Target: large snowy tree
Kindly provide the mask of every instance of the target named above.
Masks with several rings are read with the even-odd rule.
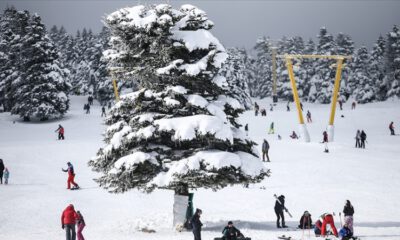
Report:
[[[19,67],[21,73],[18,80],[11,83],[11,94],[16,99],[11,110],[11,114],[17,114],[24,118],[24,120],[29,120],[32,116],[42,121],[52,118],[57,118],[61,117],[67,112],[69,105],[69,101],[67,95],[69,85],[65,82],[68,72],[58,63],[58,53],[52,42],[47,35],[45,27],[38,15],[35,14],[28,18],[28,22],[25,35],[20,37],[21,54],[22,58]]]
[[[388,97],[392,97],[395,96],[400,97],[400,32],[399,28],[395,25],[391,31],[387,35],[386,61],[386,78],[390,85],[390,88],[387,94]]]
[[[269,38],[263,37],[258,39],[254,48],[256,52],[256,58],[254,62],[255,75],[254,79],[249,80],[249,86],[252,97],[264,98],[272,95],[272,71],[271,66],[272,68],[271,57],[271,44]]]
[[[388,80],[385,76],[385,52],[386,42],[384,38],[380,36],[374,45],[372,50],[370,54],[371,59],[369,68],[370,76],[373,80],[374,84],[373,88],[376,95],[376,100],[380,101],[385,100],[387,96],[387,92],[390,86],[387,81]]]
[[[373,80],[370,75],[370,58],[369,53],[367,48],[363,46],[357,50],[353,60],[351,64],[351,72],[349,76],[349,82],[348,89],[353,97],[360,103],[364,103],[369,102],[375,100],[374,84]]]
[[[94,170],[103,173],[96,181],[111,192],[120,193],[132,189],[138,189],[148,192],[158,188],[174,190],[176,194],[183,195],[187,194],[189,189],[208,188],[215,190],[234,184],[247,184],[259,182],[268,175],[268,171],[261,162],[254,147],[255,143],[246,137],[241,130],[237,118],[243,109],[238,101],[227,96],[228,92],[222,87],[226,85],[226,80],[217,74],[227,57],[224,47],[220,43],[209,31],[213,25],[202,10],[190,5],[183,5],[178,12],[165,3],[153,7],[139,6],[122,9],[111,14],[104,20],[111,31],[112,45],[106,55],[113,64],[125,69],[129,69],[139,76],[141,90],[125,95],[113,108],[106,122],[109,126],[105,134],[105,145],[89,163]]]

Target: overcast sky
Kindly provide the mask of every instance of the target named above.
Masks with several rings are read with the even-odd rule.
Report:
[[[234,1],[224,0],[196,0],[176,1],[112,0],[0,0],[0,9],[4,10],[7,6],[13,5],[18,9],[25,9],[39,13],[47,26],[62,25],[70,32],[74,33],[83,27],[90,28],[95,32],[99,31],[102,26],[102,18],[108,14],[122,7],[133,6],[138,4],[153,3],[169,3],[176,7],[188,3],[197,6],[206,11],[209,17],[215,24],[213,32],[226,47],[236,46],[249,48],[253,47],[256,40],[259,36],[269,36],[274,39],[280,38],[284,35],[289,36],[299,35],[305,38],[315,38],[321,26],[326,26],[330,33],[335,34],[342,32],[350,34],[357,46],[364,45],[370,48],[380,34],[386,34],[395,24],[400,26],[400,1],[392,0],[366,0],[362,1],[344,0],[331,1],[327,0],[299,0],[295,1],[283,0],[276,1],[266,0],[253,1],[249,0]]]

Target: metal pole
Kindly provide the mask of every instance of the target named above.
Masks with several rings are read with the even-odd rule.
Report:
[[[336,107],[338,95],[340,87],[341,75],[342,72],[343,58],[339,58],[338,60],[337,58],[337,67],[335,79],[333,95],[332,94],[331,112],[329,120],[328,133],[329,141],[333,141],[334,139],[334,122]]]

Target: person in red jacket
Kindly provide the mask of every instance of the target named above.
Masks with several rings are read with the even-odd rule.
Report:
[[[62,140],[60,139],[64,140],[64,129],[60,124],[57,130],[54,131],[57,132],[58,130],[58,140]]]
[[[72,188],[70,187],[71,183],[75,186],[72,189],[77,189],[79,188],[79,185],[78,184],[74,182],[75,172],[74,174],[74,169],[71,163],[69,162],[67,163],[68,167],[67,169],[62,169],[63,172],[68,172],[67,189],[71,189]]]
[[[78,214],[75,212],[74,207],[71,203],[62,213],[61,218],[62,229],[65,229],[66,233],[66,240],[76,240],[76,236],[75,227],[76,222],[79,218]]]

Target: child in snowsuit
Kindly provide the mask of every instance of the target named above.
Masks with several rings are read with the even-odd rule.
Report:
[[[300,220],[300,223],[298,227],[301,229],[312,229],[313,227],[312,223],[311,214],[307,211],[305,211]]]
[[[64,140],[64,129],[60,124],[58,128],[58,129],[55,130],[55,132],[58,132],[58,140],[62,140],[60,139]]]
[[[332,229],[333,233],[336,237],[338,237],[338,233],[336,228],[334,224],[334,220],[332,214],[326,213],[322,215],[321,214],[320,221],[322,224],[320,228],[322,237],[327,235],[327,231],[326,229],[327,225],[330,225],[331,229]],[[317,223],[316,224],[317,226]]]
[[[85,240],[82,234],[82,232],[85,226],[86,226],[85,223],[84,219],[80,211],[77,211],[78,218],[77,225],[78,229],[77,232],[77,236],[78,240]]]
[[[328,153],[329,152],[328,147],[328,135],[326,131],[324,131],[323,134],[323,142],[325,146],[325,148],[324,152]]]
[[[356,137],[355,136],[356,142],[355,147],[358,148],[362,147],[361,146],[361,141],[360,143],[361,138],[360,134],[361,136],[361,134],[360,130],[357,130]]]
[[[267,158],[267,162],[271,162],[270,161],[268,153],[270,146],[267,140],[265,138],[264,141],[262,145],[262,157],[264,162],[265,160],[265,155]]]
[[[202,210],[200,209],[196,209],[195,213],[192,217],[190,221],[192,227],[192,231],[194,236],[194,240],[201,240],[201,228],[203,224],[202,223],[200,220],[200,217],[202,213]]]
[[[233,226],[233,222],[231,221],[229,221],[227,226],[223,229],[222,234],[223,232],[223,240],[236,240],[240,237],[241,239],[243,236],[243,235],[237,228]]]
[[[395,135],[394,127],[394,123],[392,121],[389,126],[389,129],[391,133],[391,135]]]
[[[286,196],[282,195],[281,196],[280,195],[276,201],[275,205],[274,210],[276,214],[277,218],[276,225],[277,223],[277,228],[287,228],[287,226],[285,224],[284,212],[283,212],[285,209],[284,203],[285,205],[285,197]],[[282,225],[280,225],[280,219],[282,219],[281,221]]]
[[[76,212],[75,213],[74,207],[71,203],[63,212],[61,218],[62,229],[65,229],[66,233],[66,240],[74,240],[76,239],[76,235],[75,226],[76,221],[79,217]]]
[[[4,184],[7,185],[8,183],[9,175],[10,175],[8,170],[9,169],[5,168],[4,173]]]
[[[344,222],[348,227],[350,229],[351,233],[354,233],[353,228],[353,222],[354,208],[349,200],[346,200],[346,203],[343,210],[344,216]]]
[[[73,184],[75,188],[79,188],[79,185],[78,184],[74,182],[75,172],[74,174],[74,169],[71,163],[69,161],[67,164],[68,168],[66,169],[62,169],[63,172],[68,172],[67,189],[71,189],[71,183]]]
[[[268,134],[274,134],[274,123],[273,121],[270,125],[270,128]]]

